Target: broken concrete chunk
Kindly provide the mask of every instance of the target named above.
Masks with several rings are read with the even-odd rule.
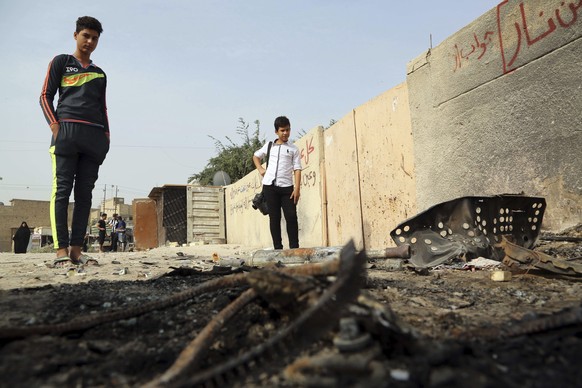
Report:
[[[501,282],[506,281],[510,281],[511,279],[511,272],[509,271],[493,271],[491,275],[491,280]]]

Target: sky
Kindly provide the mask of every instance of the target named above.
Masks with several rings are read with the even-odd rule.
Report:
[[[93,194],[93,207],[99,207],[104,198],[123,197],[128,204],[135,198],[147,198],[152,188],[168,184],[186,184],[189,176],[202,170],[217,153],[214,138],[226,143],[227,136],[239,145],[242,141],[236,131],[241,117],[255,130],[254,120],[259,120],[261,137],[271,136],[275,117],[285,115],[290,118],[293,135],[340,119],[357,107],[405,81],[407,63],[444,40],[496,6],[499,1],[481,0],[400,1],[382,0],[300,0],[292,1],[258,0],[205,1],[197,0],[103,0],[91,2],[66,2],[51,0],[0,0],[0,201],[8,206],[11,199],[49,200],[52,178],[49,152],[51,132],[39,106],[39,99],[48,64],[54,56],[75,51],[73,34],[77,17],[87,15],[100,19],[104,30],[91,59],[108,74],[107,101],[111,135],[110,151],[100,171]]]

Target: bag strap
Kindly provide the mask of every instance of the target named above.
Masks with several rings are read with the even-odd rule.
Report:
[[[266,168],[268,168],[270,153],[273,142],[269,142],[268,147],[266,164]]]
[[[268,149],[266,159],[266,169],[268,168],[269,160],[270,153],[273,142],[269,142],[268,147]],[[261,190],[261,194],[263,193],[264,187]]]

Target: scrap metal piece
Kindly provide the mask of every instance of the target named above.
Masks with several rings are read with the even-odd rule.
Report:
[[[371,343],[372,339],[369,333],[360,331],[357,320],[353,317],[345,317],[340,319],[340,330],[333,340],[334,345],[338,348],[340,352],[355,352],[366,348]]]
[[[492,339],[496,340],[500,338],[516,337],[555,330],[570,326],[582,325],[582,306],[572,306],[553,313],[541,315],[536,314],[533,318],[529,317],[516,321],[511,321],[501,326],[489,327],[469,331],[460,335],[460,337],[469,340],[473,340],[476,338],[483,340]]]
[[[278,355],[283,352],[296,350],[306,343],[310,343],[327,331],[334,325],[345,306],[357,299],[361,289],[365,283],[365,277],[364,264],[367,259],[364,251],[356,252],[354,241],[349,241],[340,253],[338,270],[336,279],[322,294],[318,300],[287,326],[280,330],[266,341],[243,353],[237,355],[224,363],[199,372],[192,376],[188,380],[173,385],[179,387],[188,387],[202,385],[224,386],[230,374],[234,374],[234,370],[250,370],[254,364],[265,358],[268,353]]]
[[[284,375],[289,383],[302,387],[339,387],[344,386],[367,387],[385,387],[388,378],[386,369],[381,361],[383,357],[382,350],[376,342],[359,352],[336,353],[332,352],[322,352],[313,356],[299,358],[285,368]]]
[[[251,272],[246,276],[249,284],[255,291],[261,297],[278,310],[284,310],[298,302],[298,297],[315,288],[316,284],[315,280],[311,277],[301,276],[295,276],[272,270],[260,270]]]
[[[332,247],[297,248],[282,250],[275,250],[269,249],[256,251],[249,263],[250,266],[266,266],[274,264],[278,264],[293,265],[309,263],[317,263],[331,261],[338,258],[343,247],[337,246]],[[383,249],[371,250],[366,251],[366,256],[371,259],[376,259],[399,258],[405,259],[409,258],[411,252],[410,247],[406,245],[395,247],[388,247]]]
[[[330,261],[334,260],[338,258],[342,248],[340,247],[318,247],[316,248],[298,248],[282,250],[259,250],[254,253],[249,264],[251,266],[262,266],[281,263],[284,264],[295,264],[316,263]]]
[[[538,236],[546,205],[545,199],[540,197],[530,197],[518,195],[500,195],[488,197],[463,197],[436,205],[398,225],[390,234],[392,238],[398,246],[407,244],[411,246],[412,254],[409,260],[415,267],[432,267],[457,257],[468,260],[481,256],[501,261],[504,256],[503,252],[496,251],[493,245],[501,241],[501,236],[510,235],[512,240],[518,245],[527,248],[532,248]]]
[[[582,274],[582,265],[553,257],[544,253],[531,250],[512,243],[503,236],[502,235],[500,243],[496,244],[496,247],[502,248],[505,254],[503,262],[510,267],[521,264],[532,266],[555,273],[564,275],[581,276]]]

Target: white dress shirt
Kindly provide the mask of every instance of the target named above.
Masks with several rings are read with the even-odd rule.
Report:
[[[300,151],[293,143],[289,142],[281,144],[277,144],[273,142],[270,152],[267,170],[261,182],[265,185],[273,185],[283,187],[293,186],[293,172],[302,169],[301,164],[301,158]],[[264,146],[253,154],[260,159],[266,156],[268,149],[268,141]]]

